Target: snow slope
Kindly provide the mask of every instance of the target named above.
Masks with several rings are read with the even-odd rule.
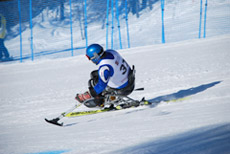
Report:
[[[230,64],[230,35],[224,35],[218,37],[157,45],[133,48],[119,51],[127,60],[131,64],[135,65],[137,71],[136,76],[136,87],[146,87],[143,92],[133,92],[130,96],[136,99],[140,99],[144,96],[148,99],[157,102],[157,105],[136,108],[75,118],[66,118],[62,120],[67,127],[58,127],[45,123],[44,118],[53,118],[72,107],[76,103],[74,99],[75,94],[87,90],[87,82],[91,71],[97,68],[82,55],[76,57],[21,63],[4,64],[0,65],[0,86],[1,90],[0,97],[0,154],[57,154],[64,153],[73,154],[132,153],[159,153],[163,154],[180,153],[230,153]],[[86,110],[87,108],[83,106],[78,110]],[[181,101],[172,101],[179,98]]]

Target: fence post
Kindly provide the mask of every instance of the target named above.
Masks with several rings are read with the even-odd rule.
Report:
[[[128,17],[127,4],[127,0],[125,0],[125,8],[126,20],[127,34],[128,48],[130,48],[130,44],[129,33],[128,21]]]
[[[22,62],[22,40],[21,27],[21,9],[20,0],[18,0],[18,4],[19,18],[19,26],[20,40],[20,62]]]
[[[204,22],[204,32],[203,36],[205,39],[206,35],[206,21],[207,11],[207,7],[208,3],[207,5],[207,0],[206,0],[205,5],[205,9]]]
[[[88,42],[87,29],[87,0],[85,0],[85,14],[84,12],[85,18],[85,31],[86,45],[86,49],[88,46]]]
[[[30,39],[31,43],[31,59],[33,62],[34,58],[33,45],[33,28],[32,17],[33,19],[32,14],[32,0],[30,0],[30,23],[31,37]]]
[[[164,25],[164,0],[161,0],[161,4],[162,14],[162,43],[165,43],[165,38]]]
[[[72,4],[71,0],[69,0],[70,10],[70,26],[71,40],[71,56],[73,56],[73,38],[72,25]]]
[[[110,0],[107,0],[107,5],[106,18],[107,22],[106,20],[106,49],[108,49],[108,33],[109,19],[109,4]]]
[[[114,21],[114,16],[113,5],[114,1],[112,0],[111,1],[111,7],[112,21],[112,25],[111,29],[112,27],[111,36],[111,49],[113,49],[113,34],[114,26],[113,19]]]
[[[198,36],[200,39],[201,35],[201,31],[202,17],[202,0],[200,0],[200,16],[199,29],[199,36]]]
[[[120,26],[119,17],[119,13],[118,0],[116,0],[116,13],[117,19],[117,23],[119,34],[120,48],[121,50],[122,48],[121,35]]]

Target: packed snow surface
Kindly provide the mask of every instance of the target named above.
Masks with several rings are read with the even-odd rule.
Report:
[[[157,103],[156,105],[140,107],[80,117],[64,118],[60,121],[65,123],[65,127],[60,127],[46,123],[43,118],[53,119],[76,104],[75,95],[86,91],[90,72],[98,67],[86,59],[84,55],[67,58],[18,63],[5,63],[0,65],[0,86],[1,90],[0,97],[0,154],[58,154],[62,153],[75,154],[102,154],[112,153],[117,154],[164,153],[230,153],[230,51],[230,35],[224,35],[218,37],[192,40],[181,42],[164,44],[120,50],[118,51],[131,65],[135,65],[136,71],[136,88],[144,87],[145,91],[135,91],[129,96],[139,100],[143,97]],[[86,106],[81,106],[78,110],[87,110]]]

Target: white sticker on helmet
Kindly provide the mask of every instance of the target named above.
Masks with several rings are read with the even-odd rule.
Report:
[[[109,72],[109,67],[108,66],[104,66],[100,68],[99,73],[101,78],[104,83],[107,83],[109,79],[109,78],[106,79],[104,75],[105,75],[105,71],[108,70]]]

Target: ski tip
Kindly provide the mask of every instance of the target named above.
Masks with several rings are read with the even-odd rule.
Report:
[[[51,124],[53,124],[57,126],[63,126],[63,123],[58,123],[59,118],[58,120],[58,118],[50,120],[49,120],[45,118],[45,121]]]

